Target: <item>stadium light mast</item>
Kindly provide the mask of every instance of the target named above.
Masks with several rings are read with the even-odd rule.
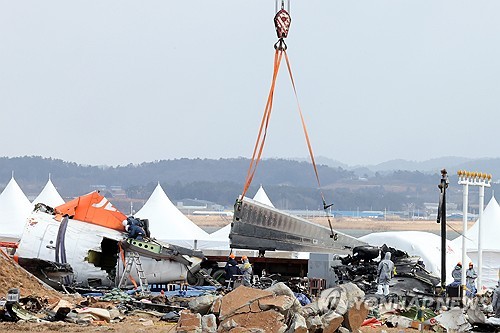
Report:
[[[457,172],[458,178],[458,184],[463,185],[463,220],[462,243],[462,262],[463,266],[462,273],[462,286],[461,290],[462,296],[466,288],[466,272],[465,267],[467,267],[465,262],[466,260],[466,241],[465,234],[467,230],[468,196],[469,185],[474,186],[479,186],[479,202],[478,235],[478,272],[477,287],[478,291],[482,290],[482,245],[483,230],[482,216],[484,208],[484,187],[491,187],[491,183],[492,175],[478,172],[469,172],[465,170],[460,170]]]

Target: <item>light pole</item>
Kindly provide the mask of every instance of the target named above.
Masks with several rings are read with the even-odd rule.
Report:
[[[466,252],[466,245],[465,232],[467,231],[468,195],[469,185],[474,186],[479,186],[479,202],[478,235],[478,272],[477,287],[478,291],[482,290],[482,238],[483,234],[482,227],[482,215],[484,207],[484,187],[491,187],[491,183],[492,175],[478,172],[470,172],[463,170],[459,170],[457,173],[459,178],[458,180],[458,184],[463,185],[463,221],[462,244],[462,263],[464,268],[462,270],[462,289],[461,287],[462,295],[466,287],[466,276],[465,267],[467,267],[465,262]]]
[[[437,223],[441,223],[441,286],[442,293],[446,287],[446,190],[449,183],[446,168],[440,171],[442,176],[440,183],[438,187],[440,190],[440,194],[438,210],[437,219]]]

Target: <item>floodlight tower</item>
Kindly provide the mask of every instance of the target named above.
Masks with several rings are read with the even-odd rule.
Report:
[[[478,235],[478,272],[477,287],[478,291],[482,290],[482,238],[483,234],[482,227],[482,216],[484,208],[484,187],[491,187],[491,183],[492,175],[478,172],[469,172],[465,170],[460,170],[457,172],[458,176],[458,184],[463,185],[463,221],[462,244],[462,263],[464,268],[462,270],[462,293],[465,289],[466,277],[465,267],[467,267],[465,262],[466,254],[466,245],[465,232],[467,231],[468,195],[469,185],[474,186],[479,186],[479,202]]]

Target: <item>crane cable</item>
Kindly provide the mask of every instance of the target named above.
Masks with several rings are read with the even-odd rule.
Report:
[[[282,0],[282,6],[275,16],[274,21],[278,37],[278,41],[275,44],[274,67],[272,80],[264,112],[260,126],[256,142],[254,148],[243,191],[240,198],[243,199],[252,181],[261,158],[266,138],[272,110],[275,86],[277,77],[283,56],[284,56],[292,85],[306,141],[311,160],[322,199],[323,209],[325,211],[331,233],[330,237],[337,241],[338,235],[334,233],[328,210],[334,204],[327,204],[323,193],[317,168],[305,121],[299,101],[296,87],[291,68],[289,58],[286,52],[287,46],[283,39],[287,37],[291,21],[290,15],[284,8],[284,1]]]

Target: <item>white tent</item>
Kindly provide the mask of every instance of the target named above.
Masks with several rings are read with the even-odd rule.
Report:
[[[31,204],[13,177],[12,177],[8,184],[0,195],[0,238],[16,241],[20,239],[24,229],[28,216],[31,214],[32,208]]]
[[[253,200],[269,206],[274,208],[274,206],[269,198],[266,193],[261,184],[260,187],[253,198]]]
[[[148,200],[140,210],[135,215],[136,217],[149,220],[149,225],[152,237],[173,244],[189,248],[199,247],[196,243],[200,240],[207,240],[208,234],[190,220],[181,212],[177,209],[167,196],[159,183]]]
[[[229,236],[231,228],[231,223],[214,232],[209,235],[209,240],[200,242],[200,249],[221,250],[229,250]],[[253,198],[256,201],[274,208],[274,206],[261,185]]]
[[[483,234],[482,239],[483,258],[482,263],[482,283],[484,287],[490,288],[494,288],[499,280],[500,258],[500,243],[498,239],[500,232],[500,206],[493,196],[483,211],[481,224],[483,222],[482,230]],[[466,239],[466,252],[474,264],[477,272],[478,256],[478,237],[479,223],[476,222],[472,227],[466,231],[465,235]],[[456,248],[461,252],[462,246],[462,235],[452,241]],[[464,263],[464,267],[467,267],[468,263]]]
[[[421,257],[425,265],[426,270],[432,273],[438,277],[441,277],[441,237],[433,233],[416,231],[395,231],[391,232],[385,232],[373,233],[360,237],[359,239],[366,242],[371,245],[378,246],[386,245],[406,252],[410,255]],[[447,274],[446,281],[447,284],[453,282],[453,278],[451,277],[451,273],[456,264],[461,261],[461,250],[454,245],[452,241],[447,240],[446,257],[446,270]]]
[[[231,228],[231,222],[229,224],[208,235],[208,240],[202,241],[199,242],[199,248],[202,250],[230,250],[229,243],[229,235]]]
[[[60,195],[55,187],[51,181],[50,176],[49,177],[48,181],[45,186],[37,197],[33,200],[32,204],[33,206],[37,204],[38,203],[42,203],[47,205],[51,207],[56,207],[65,203],[65,202]]]

